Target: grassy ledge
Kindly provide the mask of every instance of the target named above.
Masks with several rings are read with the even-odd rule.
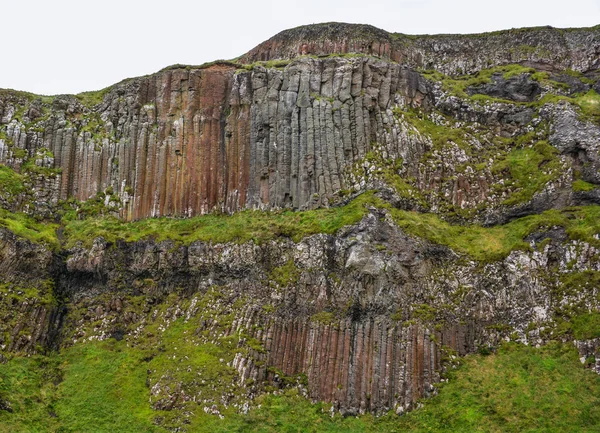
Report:
[[[47,245],[52,249],[71,248],[79,243],[89,247],[95,238],[102,237],[108,242],[124,241],[131,242],[147,239],[158,241],[171,240],[179,244],[188,245],[195,241],[218,243],[254,241],[259,244],[283,237],[298,241],[308,236],[321,233],[333,234],[345,226],[356,224],[369,212],[368,207],[388,210],[397,225],[409,234],[449,247],[478,261],[491,261],[501,259],[514,250],[530,248],[523,238],[534,232],[557,226],[564,227],[570,238],[585,241],[594,245],[600,244],[595,237],[600,231],[600,206],[585,206],[549,211],[520,218],[504,225],[485,227],[476,224],[468,225],[450,224],[435,214],[412,212],[396,209],[379,198],[372,191],[363,194],[344,206],[306,211],[260,211],[248,210],[226,216],[213,214],[184,219],[168,218],[147,219],[133,222],[124,222],[113,217],[90,218],[82,220],[68,219],[62,221],[63,241],[61,246],[56,235],[59,224],[39,222],[23,213],[13,213],[0,209],[0,224],[21,237]]]

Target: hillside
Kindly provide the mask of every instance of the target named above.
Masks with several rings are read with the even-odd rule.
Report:
[[[174,65],[149,76],[129,79],[101,91],[72,95],[42,96],[0,89],[0,431],[380,431],[477,431],[553,431],[594,431],[600,416],[597,411],[600,338],[600,27],[585,29],[532,28],[473,35],[408,36],[363,25],[328,23],[286,30],[236,59],[197,66]]]

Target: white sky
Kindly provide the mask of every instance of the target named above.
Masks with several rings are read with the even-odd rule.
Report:
[[[370,24],[389,31],[409,34],[472,33],[519,27],[550,25],[557,27],[586,27],[600,24],[600,0],[323,0],[212,0],[208,1],[104,0],[0,0],[0,88],[12,88],[42,94],[75,93],[103,88],[129,77],[149,74],[174,63],[199,64],[213,60],[237,57],[282,30],[306,24],[333,21]]]

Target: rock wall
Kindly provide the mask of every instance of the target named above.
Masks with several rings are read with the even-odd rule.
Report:
[[[390,110],[400,96],[420,100],[426,92],[424,80],[398,65],[374,59],[338,59],[304,59],[283,70],[256,67],[251,71],[238,71],[230,65],[215,65],[205,69],[171,70],[118,85],[104,98],[104,102],[90,112],[72,98],[59,98],[54,101],[49,118],[40,122],[39,132],[27,130],[11,114],[21,101],[2,100],[0,112],[7,126],[7,138],[0,147],[1,162],[19,166],[19,162],[5,143],[24,149],[34,158],[38,149],[48,149],[54,157],[43,163],[59,170],[48,188],[54,202],[72,197],[78,200],[86,200],[110,189],[115,196],[115,204],[126,218],[135,219],[152,216],[173,215],[191,216],[215,210],[231,212],[249,207],[285,207],[302,208],[328,204],[340,190],[349,188],[346,170],[366,154],[375,142],[388,144],[400,153],[420,152],[399,130]],[[24,123],[36,121],[26,117]]]
[[[3,353],[32,353],[56,345],[63,347],[82,341],[125,337],[130,345],[142,344],[149,338],[159,339],[177,318],[186,322],[195,335],[203,335],[225,317],[232,317],[230,324],[214,330],[212,343],[228,336],[241,336],[237,352],[228,362],[237,371],[236,386],[251,393],[260,393],[268,386],[283,387],[304,383],[311,399],[330,402],[345,414],[410,410],[420,398],[432,395],[443,371],[459,356],[494,346],[507,338],[537,345],[558,337],[552,332],[565,310],[593,311],[598,308],[598,287],[562,286],[561,279],[600,271],[598,249],[581,241],[569,241],[560,230],[531,235],[531,251],[514,251],[508,257],[485,265],[467,260],[446,248],[406,235],[380,211],[374,210],[357,225],[347,227],[335,235],[313,235],[297,243],[282,239],[263,244],[209,244],[197,241],[185,247],[169,241],[107,244],[99,237],[91,248],[75,247],[59,257],[6,233],[1,252],[11,258],[18,247],[30,251],[21,255],[43,265],[26,276],[28,261],[0,269],[2,281],[12,281],[15,287],[36,287],[36,293],[6,291],[0,303],[10,320],[5,323]],[[577,342],[584,359],[597,354],[596,340]],[[217,289],[217,304],[201,304],[197,298]],[[192,383],[172,383],[170,389],[191,393]],[[168,379],[149,375],[150,388]],[[148,325],[164,316],[164,322],[148,331]]]
[[[460,210],[481,212],[480,219],[461,218],[492,225],[574,204],[600,204],[598,139],[600,130],[593,112],[587,118],[573,97],[598,86],[598,28],[578,30],[535,29],[476,36],[405,37],[362,26],[335,25],[296,29],[279,35],[247,54],[240,63],[218,62],[202,67],[173,67],[147,77],[129,79],[100,93],[44,98],[14,91],[0,91],[0,162],[15,169],[13,190],[0,196],[6,208],[49,217],[59,208],[83,207],[70,199],[101,205],[126,219],[166,216],[192,216],[215,211],[232,212],[250,208],[304,209],[346,203],[348,195],[375,188],[387,209],[371,209],[361,222],[332,234],[317,234],[295,242],[282,236],[273,241],[217,244],[197,241],[186,245],[172,241],[108,242],[98,236],[89,248],[82,244],[54,252],[0,229],[0,354],[29,354],[91,340],[127,339],[128,344],[161,348],[170,325],[179,318],[190,327],[185,343],[229,347],[234,336],[234,355],[220,361],[235,372],[234,383],[210,385],[209,398],[198,392],[207,382],[178,380],[181,364],[168,371],[147,371],[152,406],[160,410],[202,399],[207,407],[230,403],[235,386],[254,396],[271,387],[304,386],[311,399],[326,401],[345,414],[409,410],[423,397],[429,396],[456,355],[465,355],[510,339],[538,345],[553,339],[573,339],[558,326],[569,318],[599,311],[597,284],[585,285],[589,276],[600,272],[596,229],[591,226],[573,234],[558,226],[545,227],[546,218],[506,257],[477,262],[440,245],[407,234],[392,220],[391,208],[430,210],[460,220]],[[494,71],[489,82],[464,87],[460,98],[443,82],[413,69],[425,67],[456,75],[516,61],[550,73],[536,82],[531,71]],[[600,364],[596,339],[576,341],[584,362]],[[570,81],[558,100],[547,104],[539,99],[557,86],[553,79]],[[524,159],[537,162],[524,183],[510,171]],[[539,179],[540,185],[510,205],[502,204]],[[469,97],[474,94],[507,99],[479,101]],[[556,72],[570,67],[585,74]],[[359,56],[325,56],[342,52]]]
[[[472,35],[422,35],[416,36],[392,33],[367,25],[349,25],[341,23],[326,23],[285,30],[264,42],[239,59],[247,63],[280,59],[289,59],[304,55],[325,56],[338,53],[362,54],[384,58],[415,68],[432,69],[451,75],[470,74],[497,65],[525,62],[560,70],[571,69],[583,72],[598,68],[600,28],[596,27],[585,29],[561,29],[546,27],[519,29]]]
[[[216,211],[232,212],[247,208],[288,207],[298,209],[325,206],[339,201],[344,193],[365,188],[365,181],[355,174],[372,150],[384,158],[402,161],[402,177],[415,180],[414,186],[422,191],[438,188],[440,198],[452,194],[455,207],[475,207],[489,198],[488,185],[495,180],[485,173],[449,186],[438,185],[437,178],[451,175],[424,171],[421,158],[433,149],[430,138],[400,120],[393,110],[418,107],[454,116],[458,119],[468,117],[471,107],[446,96],[412,68],[425,67],[448,73],[474,72],[491,66],[517,62],[534,65],[540,70],[558,71],[569,68],[589,72],[595,70],[600,47],[598,29],[562,30],[545,28],[502,32],[478,36],[432,36],[412,38],[394,35],[366,26],[332,24],[295,29],[278,35],[244,56],[243,61],[297,58],[283,65],[219,62],[200,68],[174,67],[146,77],[127,80],[105,91],[86,95],[45,98],[6,90],[0,94],[0,162],[30,173],[33,198],[21,201],[20,210],[51,213],[58,202],[72,198],[82,201],[97,197],[127,220],[166,215],[191,216]],[[514,136],[535,114],[524,106],[501,106],[498,114],[482,108],[469,119]],[[301,54],[315,45],[316,54],[355,53],[359,55],[315,58]],[[373,38],[384,41],[365,51],[360,44]],[[524,50],[524,57],[511,52],[516,45],[536,48]],[[464,156],[452,155],[452,166],[464,163]],[[532,84],[526,76],[520,77],[521,85]],[[446,156],[434,164],[445,164]],[[477,193],[470,194],[474,182]],[[499,95],[512,96],[504,90]]]

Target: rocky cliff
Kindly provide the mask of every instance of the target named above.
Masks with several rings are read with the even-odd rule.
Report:
[[[238,59],[196,67],[173,66],[150,76],[126,80],[102,91],[70,96],[40,97],[16,91],[0,91],[0,224],[0,346],[2,359],[114,339],[143,354],[150,405],[157,414],[156,423],[179,431],[198,409],[216,416],[233,407],[243,410],[258,394],[292,387],[346,415],[407,411],[435,391],[444,373],[461,355],[491,350],[509,339],[537,346],[554,340],[575,343],[585,365],[599,372],[600,196],[600,64],[600,29],[523,29],[472,36],[405,36],[365,26],[332,23],[284,31]]]

